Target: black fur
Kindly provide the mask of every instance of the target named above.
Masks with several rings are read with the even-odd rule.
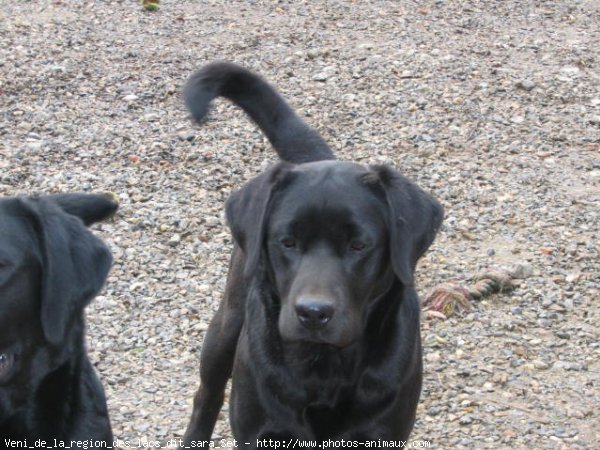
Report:
[[[0,200],[0,332],[0,438],[32,442],[40,438],[52,443],[54,438],[68,445],[73,440],[105,440],[108,446],[112,446],[112,433],[103,388],[87,356],[85,345],[84,309],[104,285],[112,260],[110,252],[103,242],[89,231],[85,226],[109,217],[117,208],[117,204],[103,195],[63,194],[41,197],[7,198]]]
[[[205,337],[200,366],[201,385],[195,396],[193,414],[184,438],[185,445],[209,440],[222,402],[227,377],[233,376],[230,410],[232,430],[242,447],[255,448],[257,439],[363,440],[370,439],[406,440],[413,426],[422,378],[418,296],[413,287],[413,275],[418,260],[431,244],[442,221],[443,209],[435,199],[388,166],[365,167],[354,163],[334,161],[330,150],[313,129],[301,121],[271,86],[254,74],[232,64],[218,63],[209,65],[192,76],[185,90],[186,101],[197,121],[203,118],[213,97],[225,96],[244,109],[266,134],[283,161],[247,183],[228,200],[225,210],[235,242],[226,293]]]
[[[318,133],[299,118],[289,106],[267,82],[253,73],[239,66],[224,62],[217,62],[206,66],[191,77],[185,87],[184,96],[186,103],[196,121],[200,122],[207,115],[211,100],[220,96],[227,98],[243,109],[262,130],[270,141],[282,160],[297,163],[335,158],[329,147]]]

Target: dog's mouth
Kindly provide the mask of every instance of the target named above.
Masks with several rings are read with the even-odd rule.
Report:
[[[319,345],[341,350],[350,346],[356,342],[356,339],[353,339],[348,336],[332,336],[332,334],[326,330],[312,331],[300,329],[296,329],[294,333],[283,333],[281,334],[284,345],[295,346],[310,346]]]
[[[304,344],[309,345],[321,345],[328,346],[336,348],[343,348],[347,346],[347,343],[342,343],[332,342],[328,339],[316,337],[306,337],[293,341],[289,341],[289,343],[299,344],[300,345]]]

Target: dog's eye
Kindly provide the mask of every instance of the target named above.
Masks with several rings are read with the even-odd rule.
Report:
[[[0,353],[0,381],[2,381],[5,376],[9,374],[13,366],[15,361],[14,354],[10,353]]]
[[[364,242],[358,241],[352,241],[350,244],[350,249],[358,252],[363,250],[366,248],[366,244]]]
[[[290,249],[295,247],[296,245],[296,241],[295,239],[290,237],[287,237],[280,240],[281,244],[286,248]]]

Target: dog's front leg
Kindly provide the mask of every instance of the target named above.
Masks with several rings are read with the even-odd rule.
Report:
[[[192,446],[191,441],[209,441],[220,410],[224,400],[224,393],[227,381],[231,375],[237,340],[243,321],[243,315],[231,317],[231,314],[220,308],[211,323],[206,335],[201,355],[200,370],[200,386],[194,397],[193,414],[183,439],[186,446]]]
[[[245,285],[242,278],[243,262],[240,249],[236,246],[234,250],[225,294],[217,312],[213,318],[207,331],[204,341],[200,359],[200,386],[195,395],[192,415],[183,439],[184,444],[187,448],[204,440],[208,446],[220,409],[223,403],[226,384],[232,373],[238,338],[244,322],[244,305],[246,293]]]

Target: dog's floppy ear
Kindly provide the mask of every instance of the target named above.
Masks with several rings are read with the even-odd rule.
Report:
[[[444,213],[443,208],[438,201],[411,181],[386,165],[373,166],[372,168],[384,189],[389,210],[390,224],[390,254],[393,270],[402,283],[409,286],[413,284],[414,271],[418,260],[426,251],[432,243],[441,225]]]
[[[234,239],[241,248],[246,256],[244,273],[247,278],[254,272],[260,259],[268,214],[270,201],[274,192],[282,186],[284,177],[290,173],[290,169],[294,165],[282,162],[246,183],[242,188],[232,194],[226,202],[226,217]]]
[[[111,254],[106,245],[85,227],[84,220],[88,223],[95,214],[87,215],[94,209],[89,207],[99,199],[79,197],[83,202],[76,206],[76,197],[72,197],[67,200],[72,210],[85,215],[83,219],[67,213],[58,206],[65,197],[57,202],[50,196],[30,200],[36,219],[42,258],[41,324],[45,337],[51,344],[58,345],[63,341],[70,322],[81,315],[84,308],[101,289],[107,277],[112,261]]]
[[[117,210],[119,205],[115,194],[95,194],[73,193],[57,194],[45,196],[44,198],[58,205],[64,211],[80,218],[86,226],[105,220],[113,216]]]

